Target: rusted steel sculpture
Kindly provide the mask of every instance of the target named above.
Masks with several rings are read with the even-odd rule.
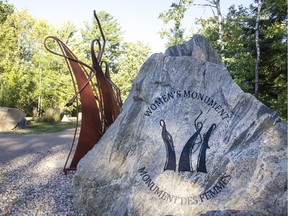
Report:
[[[77,165],[81,158],[85,156],[90,149],[98,142],[105,131],[115,120],[119,114],[121,110],[122,103],[119,90],[115,84],[111,80],[108,66],[105,62],[101,60],[104,52],[106,40],[99,21],[95,11],[93,13],[100,31],[103,42],[103,44],[97,39],[93,40],[91,44],[91,51],[92,67],[78,60],[76,56],[72,52],[62,41],[55,37],[51,36],[47,37],[44,42],[45,48],[50,52],[54,54],[65,58],[68,67],[72,78],[75,94],[68,102],[65,106],[71,106],[76,100],[77,110],[77,122],[71,147],[63,170],[66,175],[69,170],[76,170]],[[68,163],[73,151],[77,135],[79,106],[79,94],[82,111],[82,116],[81,127],[77,145],[69,167]],[[58,53],[48,47],[49,41],[47,40],[52,40],[57,43],[62,53]],[[95,50],[95,44],[98,44],[98,54]],[[102,70],[103,66],[105,69],[105,74]]]

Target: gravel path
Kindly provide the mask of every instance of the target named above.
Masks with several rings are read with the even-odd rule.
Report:
[[[39,215],[44,216],[65,215],[74,216],[82,215],[73,208],[73,179],[74,173],[70,172],[66,177],[63,173],[63,165],[66,159],[71,140],[64,142],[62,142],[57,145],[45,146],[45,148],[38,147],[36,151],[30,151],[34,153],[23,152],[23,156],[19,156],[19,151],[17,151],[17,157],[2,161],[0,159],[0,215],[17,215],[26,216]],[[50,134],[50,136],[55,136],[55,134]],[[56,142],[57,138],[53,140]]]
[[[0,133],[0,163],[8,161],[17,157],[23,156],[27,154],[35,153],[39,151],[43,151],[50,148],[59,145],[69,144],[68,150],[73,138],[74,133],[74,129],[68,129],[63,131],[54,133],[40,134],[32,134],[18,133],[14,134],[4,133]]]

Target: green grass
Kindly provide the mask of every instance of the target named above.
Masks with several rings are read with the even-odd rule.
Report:
[[[25,128],[32,132],[31,133],[35,134],[48,133],[53,133],[61,131],[72,128],[75,128],[76,123],[74,122],[67,122],[63,123],[65,122],[61,123],[56,123],[58,124],[52,123],[36,123],[29,125]]]
[[[75,128],[76,124],[76,122],[50,123],[46,123],[40,122],[42,123],[38,123],[30,122],[25,129],[19,129],[11,131],[3,132],[4,133],[10,133],[14,134],[18,133],[33,134],[34,134],[53,133],[62,131],[67,129],[74,128]]]

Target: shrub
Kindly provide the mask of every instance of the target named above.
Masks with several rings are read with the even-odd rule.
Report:
[[[46,109],[44,114],[43,117],[38,117],[36,120],[36,122],[40,122],[55,123],[59,123],[61,120],[63,116],[63,111],[59,108],[50,108]]]

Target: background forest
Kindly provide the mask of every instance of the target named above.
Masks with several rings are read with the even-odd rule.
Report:
[[[287,121],[287,35],[286,31],[287,17],[287,4],[285,0],[265,0],[251,1],[251,6],[248,8],[241,6],[237,8],[230,6],[228,15],[222,16],[220,8],[220,0],[202,0],[202,7],[209,7],[215,12],[213,17],[205,18],[199,18],[197,22],[198,28],[192,32],[187,32],[180,24],[191,7],[196,7],[192,0],[181,0],[176,3],[172,3],[169,9],[165,11],[159,11],[159,18],[164,22],[163,29],[159,29],[161,37],[167,40],[167,47],[172,45],[179,44],[190,39],[194,33],[198,33],[209,39],[214,47],[221,56],[225,65],[238,85],[245,91],[253,94],[269,107],[277,111],[283,119]],[[89,52],[91,40],[95,38],[100,38],[99,30],[92,18],[85,24],[85,28],[79,30],[72,22],[65,22],[59,27],[54,27],[46,21],[33,18],[28,11],[23,10],[19,11],[8,1],[0,1],[0,106],[15,107],[23,110],[29,116],[39,117],[50,108],[62,110],[69,115],[73,115],[75,107],[65,108],[65,104],[73,95],[74,91],[67,65],[63,59],[48,52],[44,47],[43,42],[46,37],[50,35],[56,36],[65,43],[79,59],[90,64],[90,56]],[[107,42],[103,59],[109,63],[112,80],[120,87],[124,101],[129,93],[133,80],[141,66],[151,53],[151,49],[149,45],[142,42],[124,42],[123,37],[123,30],[113,15],[100,10],[97,14],[100,20]]]

